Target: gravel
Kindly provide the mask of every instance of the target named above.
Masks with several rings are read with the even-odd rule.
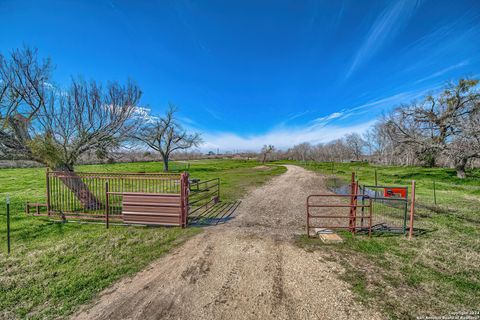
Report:
[[[102,293],[93,304],[84,307],[72,318],[79,319],[275,319],[382,319],[379,313],[358,303],[346,283],[337,277],[344,272],[343,268],[321,251],[309,252],[294,245],[294,236],[305,233],[305,203],[308,193],[327,193],[322,176],[295,166],[287,165],[288,171],[280,176],[274,178],[262,187],[252,190],[243,200],[237,211],[237,217],[227,224],[209,227],[201,234],[191,239],[168,255],[154,262],[146,269],[132,277],[124,279]]]

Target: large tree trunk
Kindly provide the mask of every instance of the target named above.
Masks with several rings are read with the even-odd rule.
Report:
[[[169,158],[168,156],[164,156],[162,157],[163,163],[163,170],[164,172],[168,172],[169,170]]]
[[[469,159],[460,159],[455,161],[455,167],[457,175],[458,178],[465,179],[466,177],[466,167],[468,160]]]
[[[103,207],[101,202],[97,199],[95,195],[90,191],[88,187],[77,174],[73,171],[73,167],[68,165],[62,165],[55,168],[55,171],[63,173],[58,177],[68,189],[74,194],[77,199],[81,202],[85,209],[90,210],[100,209]]]

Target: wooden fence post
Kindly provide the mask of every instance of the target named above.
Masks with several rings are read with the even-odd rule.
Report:
[[[413,235],[414,216],[415,208],[415,180],[412,180],[411,202],[410,209],[410,215],[409,234],[409,240],[411,240]]]

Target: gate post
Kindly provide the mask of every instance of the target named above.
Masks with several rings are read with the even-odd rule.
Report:
[[[181,218],[180,224],[183,229],[187,226],[188,214],[188,204],[189,182],[189,178],[188,180],[189,174],[185,172],[181,174],[180,182],[181,199],[180,204],[181,202],[181,215],[180,220]]]
[[[105,183],[105,220],[106,227],[108,230],[109,226],[109,183],[107,180]]]
[[[354,227],[355,229],[354,221],[356,213],[356,208],[354,208],[354,205],[356,205],[355,201],[356,185],[355,176],[355,172],[352,172],[351,185],[351,191],[350,208],[350,212],[349,227],[350,231],[354,233]]]
[[[409,240],[411,240],[412,239],[413,231],[414,218],[415,204],[415,180],[412,180],[411,202],[410,211],[410,215],[409,234]]]
[[[47,166],[46,173],[46,184],[47,202],[47,215],[50,215],[50,205],[51,207],[50,201],[51,203],[50,196],[50,171],[48,167]],[[28,207],[28,204],[27,205]]]

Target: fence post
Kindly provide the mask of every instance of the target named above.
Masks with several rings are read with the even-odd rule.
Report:
[[[181,200],[180,198],[181,209],[180,226],[184,229],[187,225],[188,217],[188,201],[189,183],[188,174],[189,173],[185,172],[181,174],[180,179],[180,184]]]
[[[409,234],[409,240],[411,240],[412,239],[413,231],[414,218],[415,204],[415,180],[412,180],[411,202],[410,209],[410,215]]]
[[[434,200],[434,204],[437,205],[436,192],[436,187],[435,180],[433,180],[433,190]]]
[[[377,169],[375,169],[375,186],[378,186]]]
[[[109,226],[109,184],[107,180],[105,183],[105,193],[106,191],[105,198],[105,217],[106,227],[108,230]]]
[[[10,254],[11,249],[10,230],[10,198],[8,194],[6,198],[6,199],[7,221],[7,246],[8,254]]]
[[[369,237],[371,237],[372,233],[372,215],[373,211],[372,206],[372,198],[369,198]]]
[[[356,188],[355,176],[355,172],[352,172],[351,181],[351,189],[350,208],[350,216],[349,227],[351,232],[354,232],[354,225],[353,227],[354,215],[355,215],[354,210],[355,194]]]
[[[46,173],[46,184],[47,202],[47,215],[50,215],[50,184],[49,173],[49,169],[47,166]]]
[[[307,237],[310,238],[310,231],[309,233],[310,227],[309,220],[310,216],[309,209],[309,197],[307,197],[306,202],[306,213],[307,211],[306,219],[306,227]]]

